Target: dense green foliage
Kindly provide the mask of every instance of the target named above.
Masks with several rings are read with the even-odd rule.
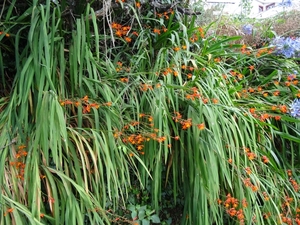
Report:
[[[173,224],[207,225],[218,224],[300,224],[300,215],[298,178],[300,149],[299,120],[289,115],[289,104],[300,95],[297,75],[300,71],[298,61],[274,55],[271,47],[263,46],[258,48],[237,44],[241,37],[229,36],[206,35],[211,26],[198,27],[196,15],[187,10],[183,13],[185,5],[166,4],[162,7],[154,6],[152,1],[103,2],[98,1],[88,4],[78,0],[74,6],[68,1],[36,1],[20,4],[15,0],[4,6],[0,26],[1,31],[0,42],[1,87],[0,110],[0,182],[1,188],[0,203],[0,224],[148,224],[152,223]]]

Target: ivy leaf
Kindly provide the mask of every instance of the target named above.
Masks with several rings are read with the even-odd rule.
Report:
[[[137,218],[137,211],[132,211],[131,216],[133,220],[136,220]]]
[[[157,214],[155,214],[151,216],[151,219],[153,223],[160,223],[161,222]]]
[[[146,219],[143,219],[142,221],[142,225],[150,225],[150,221]]]
[[[132,211],[132,212],[136,210],[134,205],[128,205],[127,208],[128,210]]]
[[[146,211],[143,210],[139,211],[138,216],[139,220],[141,220],[145,218],[145,212]]]

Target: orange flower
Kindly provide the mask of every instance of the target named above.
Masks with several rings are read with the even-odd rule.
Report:
[[[43,213],[42,213],[40,214],[40,218],[42,218],[46,215]]]
[[[203,38],[204,38],[205,34],[204,31],[202,27],[199,27],[198,30],[200,34],[200,37]]]
[[[247,178],[243,180],[244,185],[247,187],[251,187],[252,186],[251,179],[249,178]]]
[[[254,70],[254,65],[250,65],[252,66],[249,66],[249,70],[251,71]]]
[[[4,214],[4,217],[5,215],[6,217],[7,213],[12,213],[14,209],[13,208],[9,208],[9,210],[8,208]]]
[[[182,116],[179,112],[175,112],[174,111],[175,115],[172,119],[176,122],[179,122],[181,120]]]
[[[282,105],[280,106],[279,107],[280,111],[283,113],[287,113],[288,109],[286,105]]]
[[[181,121],[183,131],[184,130],[185,130],[191,127],[192,125],[192,120],[190,119],[185,120]]]
[[[88,100],[88,96],[87,95],[85,96],[81,99],[82,101],[87,102]]]
[[[74,103],[70,100],[66,100],[64,101],[60,101],[60,105],[62,106],[72,104]]]
[[[233,208],[230,208],[230,209],[226,211],[231,217],[235,216],[237,212],[237,210]]]
[[[218,103],[218,99],[214,98],[213,97],[212,101],[215,105],[216,104]]]
[[[254,89],[250,87],[248,90],[249,93],[254,93],[256,91]]]
[[[257,89],[258,92],[260,92],[264,89],[260,86],[258,86]]]
[[[175,136],[174,138],[175,140],[179,140],[181,138],[179,136]]]
[[[262,114],[261,113],[260,119],[261,121],[265,121],[266,119],[270,118],[270,115],[266,113]]]
[[[267,156],[262,156],[262,158],[261,158],[263,162],[263,163],[267,164],[269,162],[269,158],[268,160]]]
[[[188,79],[191,79],[193,75],[190,73],[188,73],[187,76]]]
[[[137,151],[138,149],[139,151],[143,149],[145,147],[142,145],[138,145],[137,147]]]
[[[133,30],[132,34],[138,37],[139,36],[138,32],[134,31]]]
[[[287,76],[287,80],[290,81],[294,80],[296,77],[296,75],[295,74],[291,74]]]
[[[180,47],[174,47],[173,50],[177,52],[178,51],[180,50]]]
[[[240,73],[236,76],[238,76],[238,79],[241,79],[239,80],[243,79],[243,74]]]
[[[123,32],[121,30],[117,30],[115,34],[117,35],[115,36],[122,37],[123,36]]]
[[[189,69],[191,71],[195,70],[194,69],[194,67],[190,66]]]
[[[265,97],[267,97],[269,95],[268,92],[264,92],[263,95]]]
[[[263,192],[264,199],[265,201],[269,201],[269,197],[267,193],[265,192]]]
[[[258,191],[259,188],[257,186],[253,185],[251,188],[253,192],[254,190],[254,192]]]
[[[111,25],[112,28],[115,29],[120,29],[121,27],[121,25],[117,23],[113,22]]]
[[[243,148],[246,153],[250,152],[250,149],[247,147],[243,147]]]
[[[248,205],[247,200],[244,198],[242,201],[242,205],[245,209]]]
[[[246,167],[245,170],[245,171],[249,176],[252,172],[250,167]]]
[[[153,90],[153,89],[152,85],[148,84],[141,84],[141,87],[140,88],[142,91]]]
[[[97,109],[101,106],[97,103],[91,103],[90,106],[92,108],[96,108]]]
[[[9,213],[12,213],[14,209],[15,208],[11,208],[7,209],[8,214]]]
[[[277,121],[281,120],[281,116],[278,115],[274,117],[276,121],[277,119]]]
[[[54,203],[55,201],[55,199],[51,197],[48,197],[48,201],[51,203]]]
[[[124,83],[128,83],[129,79],[125,77],[121,78],[120,77],[120,81]]]
[[[135,4],[137,8],[140,8],[141,7],[141,3],[140,2],[136,2]]]
[[[204,130],[205,128],[205,123],[200,123],[202,124],[198,124],[197,126],[199,130]]]
[[[163,137],[158,137],[156,140],[161,143],[161,142],[166,141],[166,137],[162,136]]]
[[[233,76],[236,76],[237,74],[237,72],[232,70],[231,72],[230,70],[230,74]]]
[[[155,28],[153,29],[153,33],[161,34],[159,29]]]
[[[251,160],[255,159],[256,155],[256,154],[252,152],[248,152],[250,153],[247,153],[247,156],[249,160]]]
[[[88,105],[83,108],[83,113],[89,113],[91,109],[90,105]]]
[[[299,185],[298,184],[294,179],[290,178],[289,180],[293,187],[296,192],[300,191],[299,190]]]
[[[221,62],[221,58],[218,57],[214,59],[214,62],[218,63]]]
[[[240,224],[245,224],[243,222],[245,217],[244,214],[243,210],[241,209],[239,209],[236,214],[237,219],[240,221]]]
[[[108,106],[108,107],[112,105],[112,102],[106,102],[108,103],[103,103],[103,106]]]
[[[22,145],[18,146],[18,149],[21,150],[27,147],[26,145]]]
[[[129,43],[133,40],[129,37],[127,36],[124,38],[127,43]]]
[[[208,103],[209,99],[207,98],[202,98],[203,103],[206,104]]]

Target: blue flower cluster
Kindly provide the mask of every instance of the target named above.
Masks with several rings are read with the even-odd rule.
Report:
[[[284,7],[288,7],[292,6],[292,1],[290,0],[283,0],[281,4],[280,2],[279,5]]]
[[[250,24],[246,24],[242,26],[242,29],[243,33],[248,34],[246,35],[251,35],[253,31],[253,26]]]
[[[300,99],[295,99],[291,105],[290,106],[290,115],[297,118],[300,118]]]
[[[274,52],[278,55],[282,55],[286,57],[286,58],[299,57],[300,57],[300,38],[283,37],[279,37],[274,39],[271,41],[271,46],[274,46],[275,48]]]

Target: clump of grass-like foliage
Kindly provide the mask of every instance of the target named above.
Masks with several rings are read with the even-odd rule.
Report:
[[[68,1],[35,1],[18,5],[15,0],[5,5],[2,17],[0,43],[1,83],[0,114],[0,182],[1,188],[0,203],[0,220],[5,224],[143,224],[157,223],[160,219],[156,216],[169,217],[162,211],[175,205],[182,212],[181,224],[299,224],[299,190],[297,174],[299,170],[299,119],[289,115],[291,103],[300,96],[298,79],[299,67],[297,61],[273,54],[273,48],[267,46],[254,48],[241,42],[240,36],[221,35],[207,36],[210,26],[199,27],[195,25],[196,15],[182,14],[182,5],[155,7],[147,1],[122,1],[103,3],[97,1],[90,5],[83,1],[71,7]],[[141,207],[137,204],[147,204]]]

